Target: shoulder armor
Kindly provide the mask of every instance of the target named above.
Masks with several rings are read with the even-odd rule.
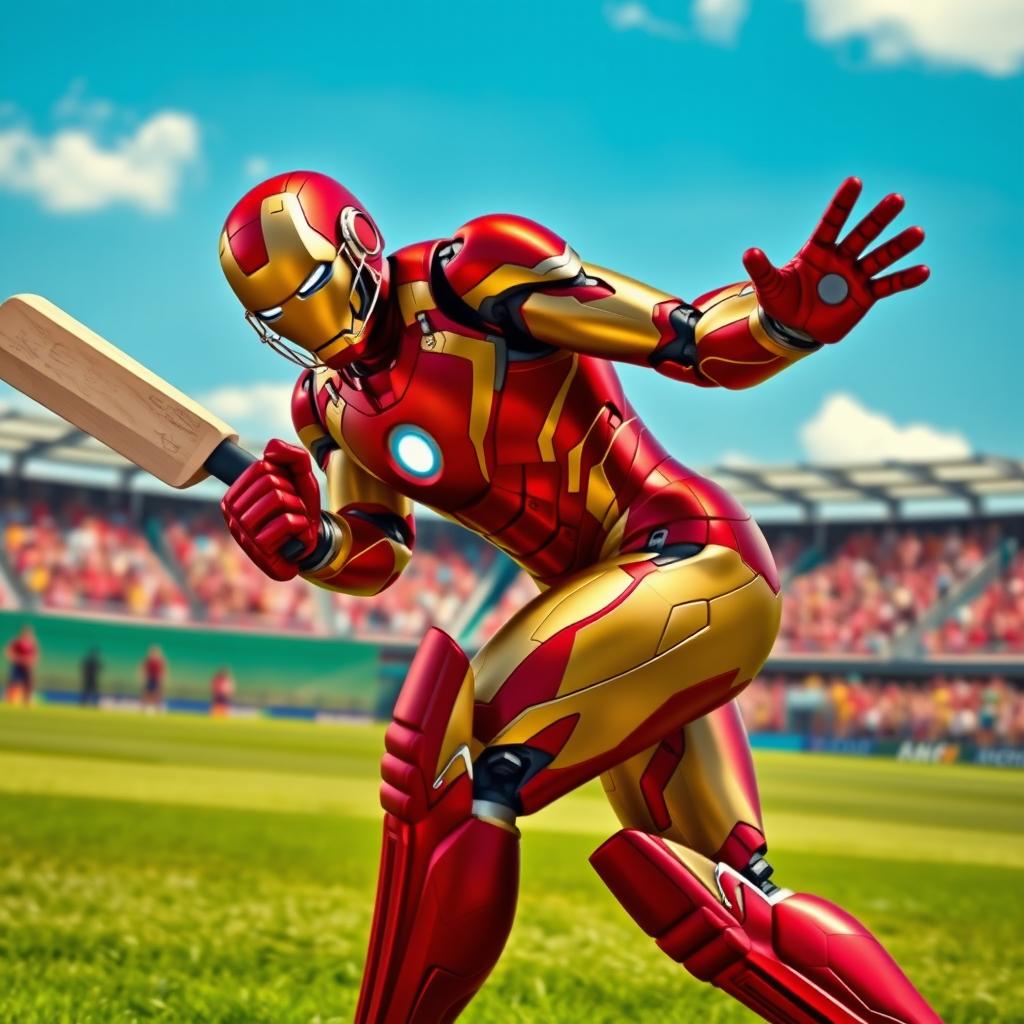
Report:
[[[459,229],[448,242],[442,242],[436,253],[447,280],[458,297],[487,320],[492,321],[490,306],[517,289],[531,290],[571,283],[580,275],[582,269],[579,257],[560,236],[532,220],[509,214],[491,214],[472,220]]]

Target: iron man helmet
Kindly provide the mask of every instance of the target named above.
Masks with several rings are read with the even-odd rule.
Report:
[[[387,264],[383,254],[383,239],[375,223],[354,195],[333,179],[315,172],[297,171],[270,178],[249,191],[234,207],[227,218],[220,239],[220,261],[229,284],[245,308],[245,317],[264,343],[297,364],[309,368],[322,364],[341,364],[357,356],[361,339],[371,324],[378,300],[387,286]]]

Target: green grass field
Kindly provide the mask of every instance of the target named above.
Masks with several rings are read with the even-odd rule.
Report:
[[[0,1021],[21,1024],[160,1022],[344,1022],[352,1018],[371,910],[379,832],[376,787],[382,730],[57,710],[2,708],[0,717]],[[888,945],[948,1023],[1024,1022],[1024,774],[983,769],[765,753],[758,760],[773,861],[781,883],[831,897],[865,920]],[[523,878],[519,915],[506,955],[463,1019],[472,1024],[530,1022],[751,1022],[755,1017],[673,965],[634,927],[588,866],[586,857],[616,826],[598,788],[591,787],[524,821]]]

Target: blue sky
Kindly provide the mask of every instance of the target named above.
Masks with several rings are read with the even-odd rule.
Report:
[[[233,11],[108,4],[105,21],[80,4],[16,5],[5,15],[0,96],[0,292],[43,292],[181,387],[214,403],[251,433],[280,432],[291,367],[259,346],[221,276],[215,252],[219,228],[233,201],[262,176],[303,166],[342,179],[372,208],[391,247],[445,234],[479,213],[506,209],[537,218],[563,234],[584,257],[687,297],[743,277],[740,254],[756,243],[778,263],[790,257],[809,233],[838,182],[851,172],[865,179],[865,204],[894,189],[908,197],[902,226],[920,222],[929,234],[921,253],[934,275],[922,289],[883,302],[849,338],[756,390],[737,394],[691,389],[637,369],[623,371],[636,405],[679,457],[699,465],[736,456],[770,461],[972,450],[1024,457],[1020,394],[1024,365],[1019,313],[1023,216],[1024,11],[1010,0],[909,4],[891,0],[821,0],[570,3],[251,4]]]

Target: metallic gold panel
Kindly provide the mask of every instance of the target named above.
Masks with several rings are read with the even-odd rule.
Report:
[[[667,844],[672,852],[690,873],[696,879],[721,903],[721,895],[715,877],[715,871],[716,865],[710,860],[686,846],[668,840]]]
[[[538,437],[538,447],[542,460],[546,462],[553,462],[555,458],[553,444],[553,437],[561,415],[569,389],[575,376],[578,365],[578,355],[573,354],[570,359],[568,369],[565,377],[561,384]]]
[[[624,536],[628,515],[628,511],[619,516],[610,529],[602,545],[599,555],[599,561],[614,558],[618,553]]]
[[[408,326],[415,322],[416,313],[436,308],[428,283],[424,281],[412,281],[414,282],[399,285],[396,291],[397,300],[404,323]]]
[[[309,424],[299,430],[298,434],[300,441],[307,450],[311,450],[314,443],[322,438],[326,436],[326,431],[318,424]]]
[[[707,626],[709,619],[709,606],[705,600],[678,605],[671,610],[657,648],[657,653],[661,654],[692,636]]]
[[[491,700],[495,692],[532,650],[539,646],[534,636],[546,621],[570,595],[604,573],[609,569],[606,565],[594,569],[584,570],[563,583],[540,594],[509,619],[479,651],[472,661],[476,682],[477,700],[485,702]],[[545,630],[543,635],[550,635],[555,630]]]
[[[699,361],[699,368],[702,375],[720,386],[724,386],[714,373],[721,373],[725,366],[732,365],[745,367],[766,365],[772,363],[777,357],[771,356],[762,360],[738,360],[715,356],[709,356]],[[785,367],[781,363],[774,372],[778,372]],[[764,379],[773,375],[770,373],[765,375]]]
[[[770,336],[767,332],[762,321],[760,308],[757,307],[750,312],[748,319],[748,327],[751,335],[763,348],[777,356],[783,357],[789,361],[799,360],[817,349],[804,350],[781,344]]]
[[[265,309],[281,304],[291,297],[318,263],[333,263],[337,256],[336,248],[332,243],[310,227],[302,211],[297,194],[283,193],[264,199],[261,209],[261,224],[269,258],[267,263],[250,275],[246,275],[237,264],[229,246],[222,247],[222,265],[230,285],[248,310]]]
[[[520,309],[532,335],[540,340],[572,350],[643,363],[657,345],[661,337],[653,322],[654,307],[665,301],[675,301],[672,296],[606,269],[586,265],[585,270],[614,289],[614,295],[583,302],[569,295],[556,296],[540,292],[532,293]]]
[[[624,675],[649,662],[657,656],[659,643],[672,609],[670,603],[641,582],[618,606],[581,629],[576,635],[570,659],[558,690],[559,697],[581,691],[602,680]]]
[[[671,605],[687,603],[727,593],[747,584],[754,578],[755,574],[733,549],[712,544],[707,546],[692,557],[662,565],[657,572],[644,579],[649,587],[659,593]]]
[[[603,523],[608,518],[608,529],[618,514],[615,492],[604,469],[604,465],[615,446],[620,433],[635,421],[635,417],[624,421],[615,429],[601,458],[591,469],[589,474],[586,495],[586,509],[594,518]]]
[[[728,731],[722,727],[727,716],[738,715],[737,708],[726,706],[686,726],[684,757],[666,788],[665,797],[670,816],[696,848],[709,856],[718,851],[737,822],[745,822],[760,829],[762,825],[760,809],[751,799],[741,783],[742,773],[734,766],[735,755],[730,749]]]
[[[344,451],[334,451],[328,462],[326,473],[329,501],[332,508],[339,509],[352,503],[381,505],[404,519],[412,510],[412,502],[368,472]]]
[[[728,324],[747,318],[752,310],[757,310],[757,299],[755,294],[753,292],[743,295],[737,294],[717,303],[703,313],[697,322],[695,333],[695,337],[699,347],[701,339],[716,330]]]
[[[710,598],[710,625],[664,653],[645,658],[623,672],[608,674],[607,660],[593,655],[593,649],[609,652],[626,641],[634,651],[642,651],[644,644],[627,640],[629,632],[637,627],[632,605],[651,615],[660,602],[652,602],[650,582],[661,574],[656,572],[644,578],[629,597],[600,619],[581,630],[576,639],[563,686],[571,682],[574,690],[525,710],[491,741],[495,743],[524,743],[542,729],[569,715],[580,714],[580,723],[550,767],[557,769],[596,757],[614,747],[635,730],[675,694],[706,679],[735,670],[734,690],[750,680],[768,656],[778,628],[780,602],[762,576],[724,595],[719,584],[696,594],[687,572],[674,574],[679,586],[672,604]],[[489,667],[485,661],[478,687],[484,692],[496,690],[500,683],[486,677]],[[738,553],[711,545],[708,549],[726,553],[722,556],[740,562]],[[702,571],[695,567],[694,582],[707,583]],[[585,677],[574,666],[586,664],[591,674]]]
[[[491,480],[484,448],[484,442],[489,424],[493,401],[496,366],[495,345],[491,342],[447,332],[438,331],[429,336],[435,340],[434,351],[469,360],[472,367],[472,390],[469,435],[478,459],[479,468],[485,480]]]
[[[448,765],[444,778],[450,782],[468,770],[465,761],[462,757],[454,758],[461,747],[471,748],[474,701],[473,672],[469,668],[464,678],[457,697],[440,747],[439,756],[434,772],[435,778],[439,777],[443,769]]]
[[[514,264],[505,264],[496,269],[461,298],[476,310],[486,300],[501,294],[509,289],[517,286],[549,282],[553,285],[573,279],[579,274],[581,265],[579,258],[567,245],[561,257],[553,261],[550,257],[543,260],[534,267],[530,268]]]
[[[637,827],[693,848],[706,856],[712,856],[718,852],[736,823],[744,822],[764,831],[756,794],[747,792],[741,782],[746,766],[737,764],[737,758],[745,760],[749,755],[746,748],[736,749],[734,726],[739,711],[732,702],[688,724],[683,731],[683,757],[662,792],[672,826],[660,833],[651,818],[639,783],[656,747],[652,747],[609,771],[601,779],[615,814],[625,827]]]
[[[545,614],[529,637],[533,641],[543,642],[562,630],[606,607],[622,595],[633,582],[633,578],[618,566],[648,559],[650,555],[643,553],[635,553],[613,563],[597,567],[592,571],[573,578],[561,586],[554,587],[544,595]]]

